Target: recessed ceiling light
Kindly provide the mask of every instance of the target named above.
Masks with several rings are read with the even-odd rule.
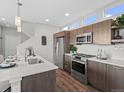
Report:
[[[69,13],[65,13],[66,18],[67,17],[71,15]]]
[[[44,20],[47,22],[49,22],[49,19]]]
[[[3,21],[7,20],[5,18],[1,18],[2,22]]]

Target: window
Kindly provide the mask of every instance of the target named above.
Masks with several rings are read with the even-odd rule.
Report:
[[[105,17],[110,17],[124,12],[124,4],[122,4],[117,6],[116,6],[112,8],[109,8],[105,10]]]
[[[61,30],[69,30],[69,28],[70,27],[66,26]]]
[[[72,29],[79,28],[80,27],[80,23],[78,22],[74,22],[71,26]]]
[[[86,18],[85,18],[83,22],[84,22],[85,25],[88,25],[93,23],[97,20],[97,16],[91,16]]]

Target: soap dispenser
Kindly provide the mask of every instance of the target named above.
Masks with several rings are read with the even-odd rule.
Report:
[[[97,59],[100,59],[100,49],[98,49],[97,54]]]
[[[107,60],[107,55],[105,49],[102,54],[101,59],[106,60]]]

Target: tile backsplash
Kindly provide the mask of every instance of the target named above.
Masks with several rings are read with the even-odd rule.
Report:
[[[81,45],[76,45],[78,49],[78,53],[81,53],[93,55],[97,55],[98,48],[99,49],[105,50],[105,51],[108,56],[108,58],[113,59],[124,60],[124,44],[112,45],[100,45],[88,44],[85,44]]]

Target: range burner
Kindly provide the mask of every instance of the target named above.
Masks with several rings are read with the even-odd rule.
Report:
[[[94,57],[96,56],[84,54],[78,53],[76,54],[74,55],[76,56],[81,57],[92,58],[90,57]]]

